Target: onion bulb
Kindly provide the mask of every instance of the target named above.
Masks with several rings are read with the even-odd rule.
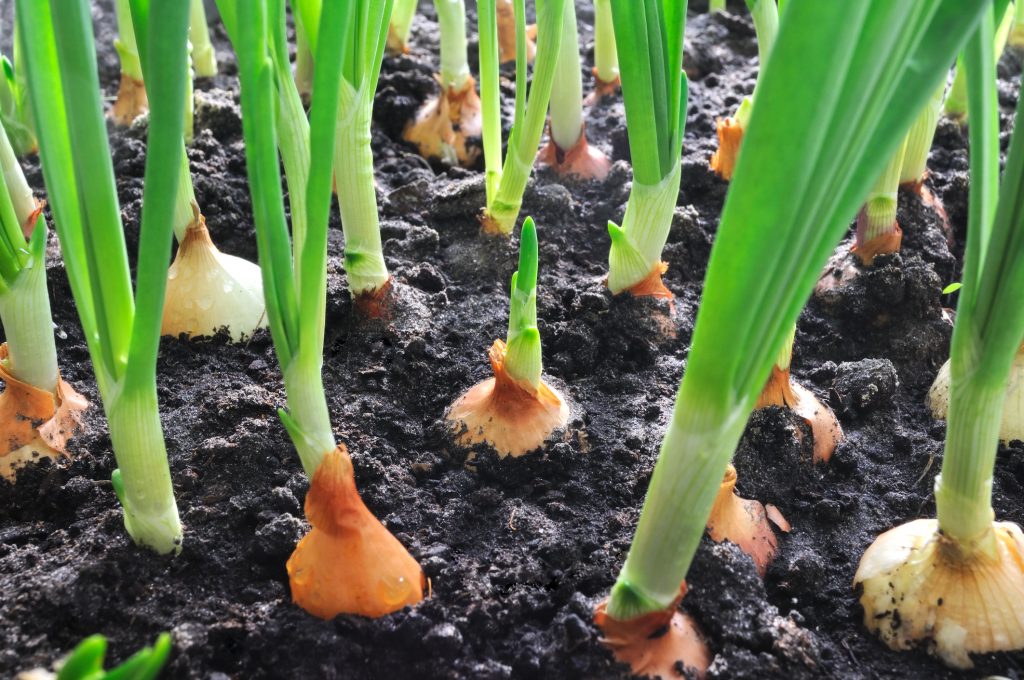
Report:
[[[1024,535],[1016,524],[996,521],[970,546],[964,546],[943,535],[935,519],[908,522],[879,536],[862,557],[854,582],[861,587],[865,626],[877,634],[890,648],[898,650],[923,646],[951,666],[964,669],[972,666],[969,654],[1024,649]]]
[[[999,437],[1002,442],[1007,443],[1014,440],[1024,440],[1024,346],[1014,359],[1010,372],[1006,396],[1003,408]],[[934,417],[945,420],[947,416],[950,390],[950,362],[947,360],[940,370],[928,393],[927,402]]]
[[[260,267],[247,260],[220,252],[213,244],[202,216],[197,215],[180,244],[174,261],[169,269],[163,319],[161,331],[163,335],[212,336],[220,329],[226,327],[231,339],[236,342],[252,335],[255,330],[267,325]]]

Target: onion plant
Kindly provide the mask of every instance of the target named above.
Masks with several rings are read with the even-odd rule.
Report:
[[[350,95],[351,82],[338,76],[346,62],[372,56],[361,51],[366,17],[375,16],[370,25],[379,34],[377,60],[379,64],[390,7],[389,1],[379,15],[371,3],[297,3],[316,61],[307,133],[290,139],[305,160],[298,178],[285,162],[291,196],[304,195],[306,218],[289,233],[279,172],[278,144],[283,146],[286,132],[278,128],[279,88],[287,88],[298,98],[292,78],[279,79],[274,54],[284,42],[285,17],[283,0],[221,0],[219,7],[238,54],[246,157],[270,327],[284,379],[288,408],[278,412],[311,482],[304,509],[313,529],[300,542],[287,565],[294,600],[308,612],[326,619],[345,612],[378,617],[423,599],[424,578],[419,565],[364,505],[355,487],[352,464],[345,446],[334,438],[322,378],[327,272],[327,235],[332,173],[339,170],[334,163],[335,136],[340,132],[339,109]]]
[[[905,138],[887,163],[869,192],[864,204],[857,216],[855,244],[853,248],[854,253],[863,265],[868,266],[872,264],[876,256],[899,252],[902,238],[902,231],[896,220],[898,201],[898,192],[907,143]]]
[[[89,348],[117,462],[113,482],[124,509],[125,528],[136,542],[163,554],[180,550],[182,532],[172,488],[157,399],[156,365],[165,287],[182,150],[184,99],[187,64],[188,5],[183,3],[131,0],[132,19],[141,29],[141,58],[153,74],[154,105],[150,112],[136,287],[134,298],[101,99],[89,3],[84,0],[17,0],[17,19],[25,40],[28,77],[45,181],[71,287]]]
[[[525,10],[525,0],[518,0],[515,9],[517,43],[515,112],[506,155],[502,162],[498,48],[499,31],[497,0],[481,0],[478,4],[478,18],[480,41],[481,98],[483,103],[483,145],[485,164],[487,204],[480,219],[486,233],[506,236],[512,233],[519,215],[526,185],[531,173],[551,96],[560,47],[564,3],[572,0],[545,0],[537,5],[538,25],[537,50],[532,79],[527,93],[527,64]]]
[[[393,0],[393,7],[389,23],[386,42],[387,51],[391,54],[400,54],[408,52],[408,40],[412,22],[417,10],[418,0]]]
[[[995,17],[990,4],[980,25],[965,47],[962,62],[966,70],[970,116],[970,185],[967,238],[962,283],[950,351],[948,377],[948,423],[941,472],[935,480],[936,519],[918,519],[895,528],[878,537],[863,555],[854,581],[861,587],[866,626],[896,650],[925,645],[951,666],[971,667],[970,655],[1024,648],[1024,614],[1018,606],[1024,596],[1024,534],[1015,522],[995,522],[992,501],[993,470],[1001,432],[1008,379],[1017,362],[1024,332],[1024,199],[1024,104],[1019,103],[1001,188],[999,184],[999,115],[992,47]]]
[[[4,55],[0,55],[0,113],[0,123],[4,128],[10,144],[18,157],[37,152],[37,146],[24,73],[23,54],[20,33],[15,24],[13,35],[13,62]]]
[[[611,241],[607,284],[613,295],[628,291],[634,294],[669,298],[673,295],[662,283],[661,276],[668,266],[660,258],[668,236],[680,188],[682,148],[686,118],[688,84],[682,65],[686,3],[675,0],[612,0],[628,135],[633,168],[633,180],[622,225],[608,224]]]
[[[754,95],[744,97],[734,115],[716,121],[719,149],[711,156],[710,167],[721,179],[730,180],[732,176],[742,140],[753,108],[757,92],[756,83]],[[757,38],[759,67],[763,72],[779,29],[779,11],[775,0],[745,0],[753,19]]]
[[[465,6],[463,0],[433,0],[440,28],[440,73],[436,76],[442,91],[422,106],[415,119],[408,124],[403,133],[403,138],[415,144],[423,157],[440,159],[449,164],[460,164],[466,167],[474,166],[481,151],[477,142],[482,130],[481,102],[476,90],[476,83],[470,72],[467,53]]]
[[[17,469],[29,462],[43,458],[54,458],[65,451],[66,441],[78,431],[80,413],[87,405],[86,401],[62,380],[59,373],[45,266],[45,252],[48,232],[41,204],[34,198],[6,134],[0,126],[0,166],[4,180],[0,188],[0,318],[7,340],[0,347],[0,378],[7,385],[0,398],[0,476],[13,481]]]
[[[391,278],[386,266],[382,250],[371,143],[372,106],[381,66],[392,8],[392,1],[358,0],[353,22],[346,27],[353,32],[340,72],[341,83],[334,151],[335,178],[345,240],[344,262],[351,296],[372,315],[377,314],[391,285]],[[297,13],[312,52],[316,54],[321,0],[296,0]]]
[[[302,26],[301,20],[297,20],[294,25],[296,38],[294,68],[294,78],[297,89],[303,102],[308,102],[311,92],[313,72],[313,59],[306,33]]]
[[[120,59],[121,75],[117,96],[110,113],[111,118],[117,125],[128,126],[140,115],[148,111],[148,103],[139,52],[133,27],[133,19],[129,0],[115,0],[115,6],[118,29],[118,38],[113,43]]]
[[[536,228],[533,219],[528,216],[523,225],[520,243],[519,268],[512,278],[509,323],[506,341],[495,340],[488,353],[494,376],[475,385],[458,398],[449,408],[446,418],[461,445],[468,446],[483,442],[493,447],[500,457],[510,456],[517,457],[540,448],[553,432],[567,423],[570,410],[565,399],[542,379],[542,354],[540,334],[537,327],[536,292],[538,268],[538,245]]]
[[[667,674],[680,657],[670,646],[678,636],[650,637],[673,618],[682,583],[697,547],[725,471],[760,392],[822,268],[884,164],[900,144],[913,118],[938,86],[958,49],[982,13],[985,3],[963,3],[958,0],[921,0],[895,3],[885,0],[845,3],[789,0],[772,56],[760,76],[758,96],[712,250],[685,373],[649,487],[634,541],[607,604],[599,609],[597,619],[621,658],[642,649],[653,664],[642,672]]]
[[[604,97],[612,95],[619,89],[620,83],[618,62],[611,5],[611,0],[594,0],[594,57],[595,65],[592,71],[595,79],[594,90],[588,99],[588,103],[595,103]]]
[[[575,3],[567,0],[563,5],[563,18],[558,59],[553,81],[550,108],[549,141],[540,154],[540,160],[548,165],[558,173],[582,179],[594,179],[603,180],[609,172],[610,162],[605,154],[587,143],[583,113],[582,80]]]
[[[190,13],[190,42],[192,47],[191,54],[192,63],[195,73],[199,77],[211,77],[217,75],[218,69],[215,50],[210,38],[204,3],[204,0],[190,0],[191,4]]]
[[[196,197],[183,137],[180,160],[178,188],[174,204],[173,225],[178,248],[168,272],[161,333],[165,335],[194,337],[211,336],[224,328],[235,343],[250,338],[257,329],[267,326],[260,270],[257,265],[242,258],[223,253],[214,245]],[[186,65],[186,95],[191,96],[191,69]],[[191,20],[194,29],[196,19],[195,6],[191,5]],[[192,108],[186,104],[185,118],[190,120]],[[147,65],[142,63],[144,80],[147,73]],[[129,29],[122,28],[122,36]]]

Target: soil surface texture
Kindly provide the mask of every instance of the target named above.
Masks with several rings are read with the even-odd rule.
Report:
[[[598,642],[591,609],[606,595],[626,555],[684,366],[710,248],[728,186],[709,171],[717,117],[731,114],[756,81],[757,52],[752,23],[742,2],[731,1],[727,13],[708,15],[704,2],[693,2],[685,36],[690,98],[681,191],[665,255],[675,305],[610,296],[603,284],[609,244],[606,223],[621,220],[632,177],[621,97],[587,110],[587,139],[615,161],[606,182],[576,183],[538,167],[527,191],[522,216],[533,215],[540,235],[539,315],[546,375],[573,403],[569,428],[540,453],[505,461],[480,447],[470,468],[441,420],[449,403],[490,372],[486,349],[506,332],[509,284],[519,243],[481,236],[476,215],[485,202],[482,172],[429,164],[400,139],[404,123],[436,88],[438,29],[432,2],[421,0],[407,55],[385,58],[376,100],[374,146],[385,254],[399,294],[393,318],[368,322],[353,309],[342,264],[343,240],[336,209],[332,215],[324,380],[336,435],[351,451],[363,499],[424,567],[433,595],[418,606],[375,620],[344,616],[324,623],[291,603],[284,562],[307,528],[301,508],[309,483],[276,412],[286,399],[269,332],[234,346],[223,336],[191,342],[164,338],[158,368],[159,396],[174,485],[186,534],[180,557],[159,557],[131,544],[109,479],[116,465],[84,341],[53,233],[47,263],[62,374],[94,404],[69,459],[25,470],[15,485],[0,482],[0,677],[53,662],[89,634],[105,633],[115,662],[169,630],[174,646],[166,678],[474,678],[621,678],[629,675]],[[855,281],[809,302],[798,323],[793,376],[834,409],[847,436],[827,467],[810,464],[809,438],[778,408],[755,412],[736,456],[739,495],[777,505],[792,525],[763,581],[737,547],[703,541],[690,572],[684,606],[704,630],[714,657],[710,678],[947,678],[1024,675],[1024,652],[978,656],[972,672],[954,672],[922,651],[893,653],[865,631],[851,581],[861,555],[877,534],[913,518],[934,516],[933,482],[941,464],[945,428],[924,406],[925,393],[948,352],[955,297],[940,292],[960,275],[968,185],[965,129],[943,119],[931,154],[928,187],[945,205],[954,238],[948,241],[936,213],[911,194],[900,197],[903,253],[880,260]],[[213,28],[222,75],[196,82],[196,138],[189,150],[197,197],[216,243],[225,252],[256,260],[256,246],[242,140],[235,61],[220,25]],[[137,251],[146,129],[141,120],[132,129],[109,129],[130,255]],[[1024,443],[1000,450],[993,484],[997,517],[1024,523]],[[94,8],[101,81],[111,99],[119,81],[111,1]],[[1009,51],[999,66],[1005,144],[1019,87],[1020,55]],[[579,1],[585,89],[591,87],[593,3]],[[45,194],[37,158],[26,159],[29,182]],[[513,100],[513,80],[503,80],[507,126]],[[476,71],[477,42],[470,37],[470,63]]]

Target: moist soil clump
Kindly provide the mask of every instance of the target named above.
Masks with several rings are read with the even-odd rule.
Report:
[[[47,262],[63,376],[94,403],[67,459],[26,469],[16,485],[0,484],[0,675],[49,664],[90,633],[109,636],[111,661],[122,660],[166,630],[174,642],[168,678],[621,678],[628,674],[600,644],[591,617],[625,558],[684,365],[710,248],[728,186],[707,169],[716,144],[714,118],[729,115],[754,86],[757,64],[753,27],[741,3],[730,3],[730,13],[709,15],[700,1],[692,5],[685,44],[690,96],[681,192],[665,254],[674,304],[610,296],[605,287],[609,220],[621,220],[631,177],[621,98],[608,99],[587,111],[587,138],[615,161],[606,182],[574,183],[538,168],[526,193],[523,214],[536,218],[540,238],[539,319],[547,373],[575,408],[564,435],[538,454],[503,461],[481,446],[469,464],[442,420],[446,407],[466,389],[490,374],[486,348],[507,330],[508,287],[519,243],[480,236],[476,217],[485,197],[480,172],[430,164],[400,140],[402,126],[434,89],[438,30],[431,2],[422,2],[406,56],[384,58],[373,139],[385,253],[396,286],[392,316],[364,320],[350,301],[342,263],[343,239],[336,211],[331,224],[324,381],[336,435],[351,453],[365,503],[423,565],[433,592],[421,605],[375,620],[346,616],[324,623],[292,605],[284,562],[307,527],[301,509],[309,484],[275,411],[286,399],[268,332],[232,346],[224,335],[192,342],[162,341],[157,382],[171,469],[185,531],[184,551],[173,560],[138,549],[127,537],[109,479],[115,464],[88,357],[54,236]],[[754,414],[736,457],[739,495],[776,505],[792,525],[763,581],[738,548],[704,541],[691,568],[684,606],[702,628],[715,655],[710,678],[964,678],[921,651],[893,653],[866,632],[851,584],[860,555],[878,534],[907,520],[934,515],[933,482],[940,465],[945,428],[924,407],[925,392],[948,352],[954,296],[942,296],[942,286],[959,279],[968,193],[965,133],[944,120],[932,152],[927,186],[945,205],[953,235],[911,195],[900,198],[903,253],[883,259],[830,297],[812,299],[798,322],[792,375],[835,410],[846,435],[828,466],[811,464],[809,431],[775,407]],[[197,82],[196,142],[188,149],[198,198],[219,249],[256,260],[233,57],[222,27],[212,30],[222,75]],[[109,132],[130,253],[137,251],[146,124]],[[998,454],[993,498],[999,519],[1024,522],[1024,445],[1016,441]],[[110,2],[94,7],[102,82],[111,95],[118,78]],[[969,677],[1021,674],[1024,652],[978,656]],[[1018,89],[1019,57],[1011,52],[1000,65],[1002,120],[1008,127]],[[592,84],[592,4],[578,4],[585,84]],[[44,193],[37,159],[27,159],[29,182]]]

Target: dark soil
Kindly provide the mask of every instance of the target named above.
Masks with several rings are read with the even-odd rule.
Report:
[[[107,634],[114,661],[170,630],[175,642],[167,678],[614,678],[626,675],[597,640],[591,609],[608,591],[628,548],[684,364],[706,263],[727,186],[708,171],[716,117],[729,114],[753,87],[757,64],[753,28],[740,2],[732,14],[712,16],[692,7],[685,56],[692,83],[682,189],[667,249],[667,285],[676,295],[672,339],[658,331],[667,313],[659,304],[611,298],[602,284],[609,244],[605,224],[621,218],[631,175],[621,101],[604,103],[588,112],[588,138],[617,162],[606,183],[573,184],[540,170],[527,192],[523,214],[536,217],[541,240],[539,312],[547,372],[577,406],[567,437],[539,454],[509,462],[482,451],[472,471],[449,441],[440,419],[448,403],[489,372],[485,350],[506,331],[508,285],[518,245],[481,237],[475,217],[484,200],[481,173],[430,166],[400,141],[401,123],[432,90],[438,32],[431,3],[424,1],[413,29],[411,54],[384,60],[374,140],[386,255],[401,294],[397,316],[389,323],[362,322],[349,301],[336,214],[331,234],[325,384],[337,437],[351,450],[363,499],[422,563],[434,593],[419,606],[374,621],[345,616],[323,623],[291,604],[284,564],[305,526],[301,507],[309,484],[275,411],[286,399],[268,333],[235,347],[221,337],[191,343],[164,339],[157,376],[172,473],[186,534],[183,553],[173,560],[139,549],[128,540],[109,480],[115,465],[84,342],[53,237],[48,265],[63,375],[94,402],[70,460],[26,470],[15,486],[0,483],[0,675],[49,664],[90,633]],[[923,404],[926,390],[948,351],[950,325],[941,308],[956,306],[940,289],[958,278],[966,213],[966,139],[962,129],[943,121],[931,159],[930,187],[945,204],[957,239],[950,250],[932,213],[909,195],[900,202],[905,248],[827,299],[812,300],[800,318],[793,374],[836,410],[847,437],[828,466],[811,467],[786,415],[772,408],[755,414],[736,456],[740,495],[777,504],[793,526],[763,582],[738,548],[704,542],[695,558],[684,605],[704,629],[715,657],[712,678],[950,678],[1024,674],[1024,652],[976,657],[976,670],[958,674],[922,652],[893,653],[865,632],[851,584],[859,557],[880,531],[935,511],[931,487],[941,462],[944,424],[932,419]],[[196,83],[203,104],[190,154],[199,202],[223,251],[256,258],[232,56],[220,28],[215,30],[223,76]],[[110,132],[130,251],[135,252],[145,149],[145,129]],[[1024,444],[1000,451],[994,484],[998,517],[1024,522]],[[111,96],[118,81],[107,2],[96,9],[102,81]],[[1009,53],[1001,64],[1001,98],[1006,126],[1018,91],[1019,57]],[[578,4],[588,85],[592,55],[592,4]],[[44,189],[36,160],[28,160],[30,183]]]

